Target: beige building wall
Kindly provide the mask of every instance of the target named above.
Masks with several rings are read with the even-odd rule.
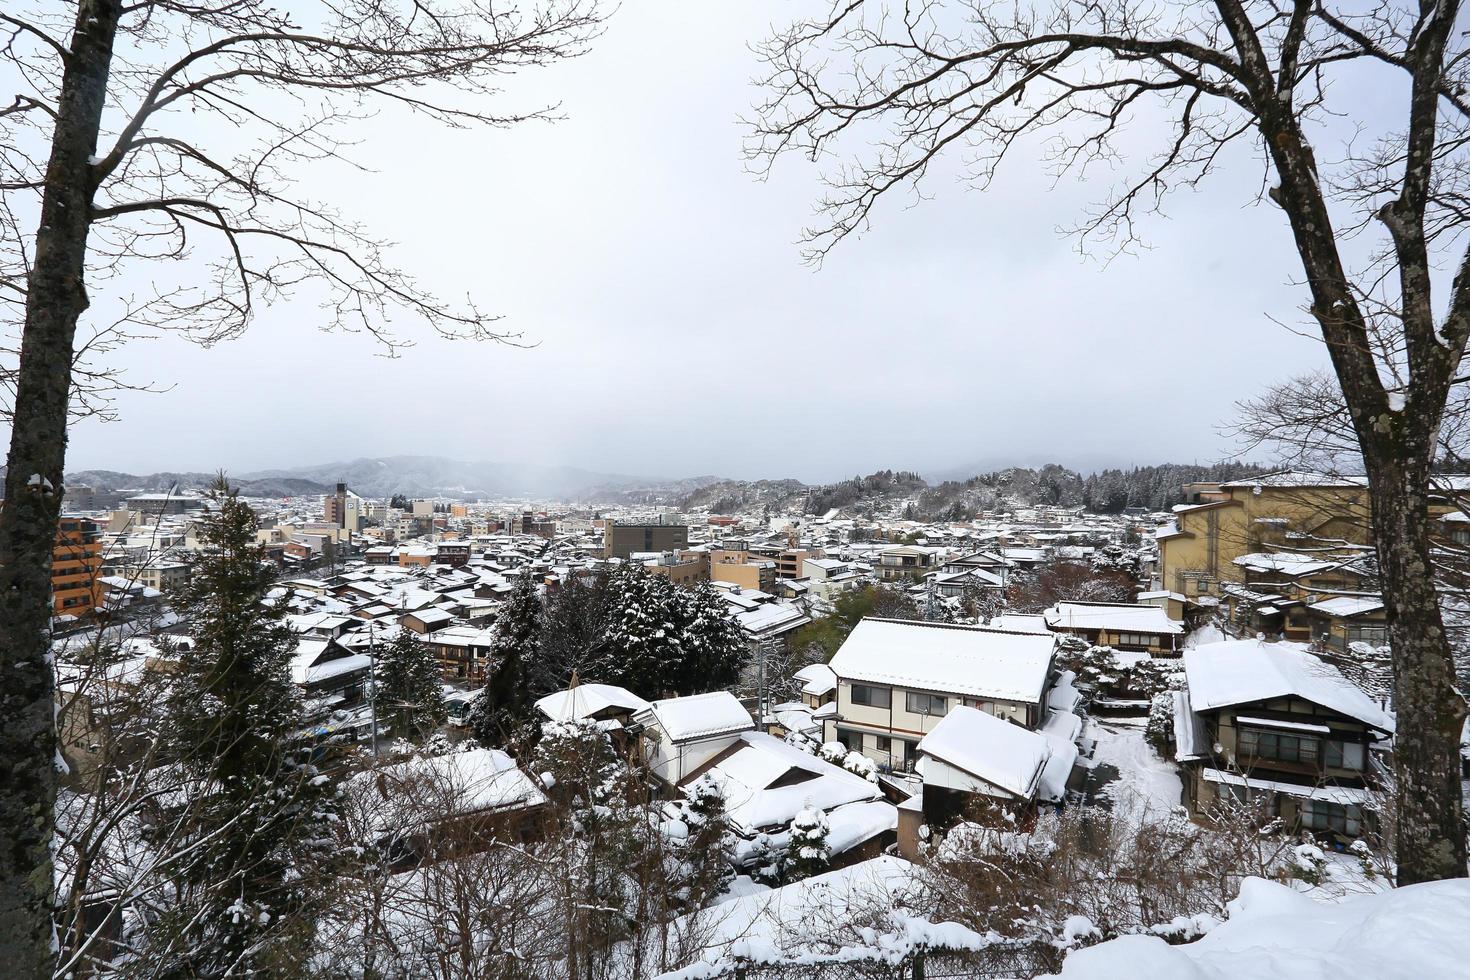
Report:
[[[1243,583],[1245,571],[1233,563],[1236,558],[1266,550],[1321,549],[1334,540],[1357,545],[1369,544],[1367,488],[1354,487],[1259,487],[1227,487],[1228,499],[1177,512],[1178,534],[1160,538],[1159,578],[1162,588],[1192,598],[1202,595],[1218,596],[1221,583]]]

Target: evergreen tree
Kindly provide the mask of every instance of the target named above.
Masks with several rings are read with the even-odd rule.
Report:
[[[658,698],[675,689],[684,655],[681,621],[685,618],[672,584],[664,577],[651,575],[642,566],[630,563],[619,568],[610,578],[607,630],[599,649],[597,672],[600,676],[645,698]]]
[[[420,744],[448,720],[439,667],[428,647],[413,631],[401,628],[395,636],[377,652],[374,665],[374,699],[379,718],[389,724],[396,735]]]
[[[684,634],[680,660],[670,666],[670,685],[681,694],[692,694],[728,688],[736,683],[749,657],[746,635],[728,616],[728,606],[708,583],[700,583],[695,589],[678,591],[675,607],[679,615],[675,621]]]
[[[548,602],[545,610],[539,657],[530,666],[533,691],[542,694],[564,689],[575,670],[585,677],[606,678],[597,668],[594,652],[606,633],[610,590],[606,575],[601,575],[589,583],[574,575],[569,578]]]
[[[683,842],[680,872],[671,884],[683,901],[693,908],[703,907],[733,880],[734,843],[722,789],[710,776],[704,775],[688,787],[680,808],[682,821],[688,829],[688,835]]]
[[[333,798],[297,743],[302,714],[288,666],[295,650],[295,637],[282,620],[284,609],[267,601],[274,577],[256,540],[256,516],[220,478],[211,496],[218,508],[205,521],[199,536],[204,547],[180,604],[195,643],[181,654],[167,706],[167,727],[178,764],[197,787],[191,798],[169,811],[156,836],[177,855],[169,909],[144,937],[142,954],[154,976],[286,975],[303,968],[319,894],[311,870],[328,856]]]
[[[784,873],[788,881],[795,881],[826,872],[830,866],[830,850],[827,840],[829,825],[825,814],[808,803],[792,820],[790,827],[790,837],[784,865]]]
[[[744,633],[727,617],[728,606],[706,582],[691,590],[675,585],[665,577],[651,574],[641,566],[628,564],[610,578],[606,634],[599,648],[598,675],[650,699],[674,692],[684,695],[728,688],[738,680],[749,654]]]
[[[531,676],[528,666],[538,661],[542,621],[542,610],[535,583],[529,575],[524,575],[499,611],[489,654],[486,683],[471,705],[470,722],[476,736],[484,745],[496,746],[502,745],[534,719],[534,696],[529,684]]]
[[[645,810],[630,805],[629,794],[640,791],[643,785],[631,778],[606,735],[593,721],[546,722],[534,752],[531,770],[541,776],[552,804],[546,812],[548,847],[560,851],[556,891],[549,899],[560,906],[567,946],[567,961],[577,976],[601,976],[601,965],[612,948],[628,935],[629,873],[638,860],[638,828],[646,819]]]

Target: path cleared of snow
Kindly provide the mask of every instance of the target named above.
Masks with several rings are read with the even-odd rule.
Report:
[[[1143,737],[1143,720],[1089,718],[1084,734],[1096,744],[1092,762],[1116,767],[1119,777],[1101,789],[1100,794],[1112,801],[1114,813],[1127,818],[1132,823],[1141,823],[1150,815],[1156,818],[1166,815],[1182,802],[1182,783],[1175,764],[1161,758]]]

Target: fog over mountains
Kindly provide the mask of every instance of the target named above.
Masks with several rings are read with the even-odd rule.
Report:
[[[661,479],[600,472],[565,466],[538,466],[485,461],[469,462],[433,456],[391,456],[246,472],[227,472],[229,479],[247,495],[288,496],[326,493],[339,481],[366,497],[386,497],[399,493],[411,496],[495,497],[579,500],[609,499],[623,492],[636,492],[645,488],[670,494],[686,494],[719,478]],[[109,470],[81,470],[67,473],[67,484],[84,484],[99,490],[156,490],[201,488],[213,483],[216,473],[166,471],[139,475]]]
[[[665,478],[601,472],[574,467],[462,461],[433,456],[394,456],[226,474],[246,495],[275,497],[324,494],[340,481],[369,499],[405,496],[664,505],[725,511],[762,509],[819,513],[832,509],[862,513],[897,504],[913,518],[962,520],[999,505],[1057,504],[1113,512],[1129,507],[1164,508],[1177,500],[1181,485],[1187,481],[1234,479],[1262,471],[1255,463],[1173,464],[1082,471],[1053,463],[1035,467],[1008,465],[929,475],[908,471],[884,470],[823,485],[792,479],[733,480],[712,476]],[[201,472],[163,472],[136,474],[107,470],[81,470],[67,474],[68,485],[86,485],[100,491],[194,489],[210,486],[217,474]]]

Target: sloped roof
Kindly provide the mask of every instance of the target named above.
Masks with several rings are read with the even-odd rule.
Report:
[[[736,750],[722,757],[697,776],[708,775],[719,785],[725,798],[726,812],[737,825],[748,830],[787,824],[807,804],[824,811],[853,802],[880,800],[883,796],[877,786],[869,781],[762,732],[741,733]]]
[[[1183,624],[1169,618],[1163,607],[1146,604],[1124,604],[1073,602],[1060,602],[1043,614],[1048,627],[1066,629],[1103,629],[1114,632],[1133,632],[1172,635],[1183,634]]]
[[[1034,797],[1052,751],[1051,741],[1045,736],[1000,719],[987,712],[964,705],[957,705],[918,743],[918,752],[937,759],[996,786],[1022,799]]]
[[[648,709],[668,736],[675,742],[719,734],[749,730],[754,728],[754,720],[733,694],[725,691],[717,691],[704,694],[679,697],[654,701]]]
[[[1381,598],[1377,596],[1338,596],[1333,598],[1312,604],[1309,609],[1331,616],[1345,618],[1381,610],[1385,607]]]
[[[1056,639],[1054,635],[915,621],[864,618],[850,634],[829,663],[838,678],[980,697],[1027,702],[1039,701],[1044,690]]]
[[[592,683],[581,683],[577,687],[547,695],[535,702],[535,707],[550,719],[556,721],[568,721],[588,718],[608,708],[617,708],[632,713],[648,709],[652,704],[620,686]]]
[[[1388,733],[1394,731],[1394,719],[1374,703],[1364,692],[1346,680],[1338,670],[1307,651],[1305,645],[1283,642],[1270,644],[1254,639],[1217,642],[1185,650],[1184,659],[1190,702],[1195,712],[1206,711],[1294,695]]]

